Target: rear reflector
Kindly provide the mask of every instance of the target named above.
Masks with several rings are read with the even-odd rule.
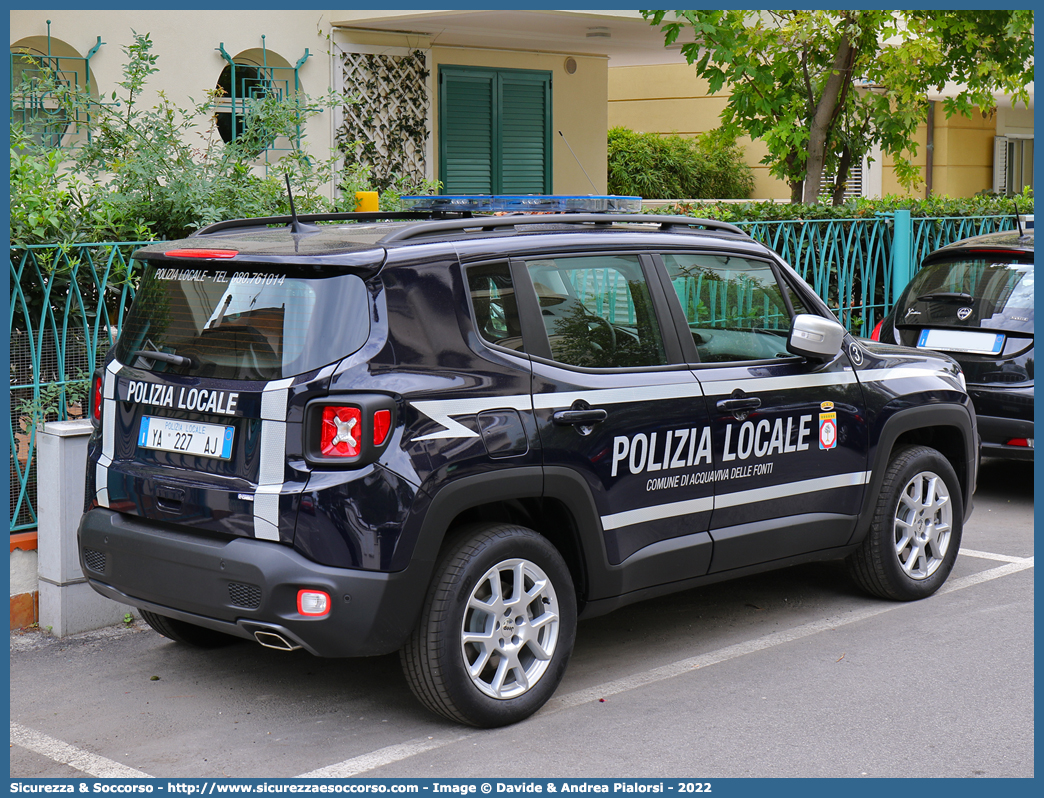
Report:
[[[1007,441],[1006,445],[1011,446],[1024,447],[1033,448],[1033,439],[1016,438],[1018,439],[1011,439]]]
[[[103,379],[100,374],[94,377],[91,399],[91,414],[92,420],[96,423],[100,423],[102,414],[102,406],[103,392],[102,394]]]
[[[373,418],[374,425],[373,442],[375,446],[381,446],[385,441],[390,430],[391,422],[391,414],[389,410],[383,409],[375,412]]]
[[[223,259],[232,258],[239,254],[237,250],[219,249],[204,249],[190,249],[170,250],[163,254],[168,257],[193,258],[212,258]]]
[[[298,591],[297,602],[297,606],[298,612],[302,615],[314,617],[325,615],[329,613],[331,604],[329,594],[323,591],[306,589],[302,589]]]

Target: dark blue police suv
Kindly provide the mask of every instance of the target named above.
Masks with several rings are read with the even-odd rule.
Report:
[[[117,342],[94,379],[86,506],[79,530],[81,566],[96,592],[138,608],[155,631],[181,643],[206,647],[240,636],[269,647],[335,658],[400,652],[407,681],[423,705],[451,720],[488,728],[519,721],[543,706],[563,678],[579,619],[706,583],[813,560],[846,558],[855,581],[872,594],[902,601],[928,597],[944,583],[956,558],[975,483],[979,448],[976,420],[960,366],[945,355],[857,340],[843,330],[820,299],[776,255],[731,225],[700,219],[620,213],[618,198],[584,198],[602,212],[513,213],[520,200],[433,198],[433,207],[399,214],[240,220],[213,224],[186,240],[149,246],[135,255],[145,272]]]

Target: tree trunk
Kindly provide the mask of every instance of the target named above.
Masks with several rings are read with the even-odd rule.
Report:
[[[851,147],[846,145],[842,150],[839,162],[832,193],[832,205],[836,207],[844,204],[844,194],[848,178],[852,163],[852,154]]]
[[[837,105],[844,85],[852,80],[850,70],[855,53],[854,46],[846,29],[842,28],[841,37],[835,57],[825,82],[810,125],[806,164],[806,176],[804,182],[803,203],[817,203],[822,183],[822,177],[826,156],[826,150],[833,121],[836,117]]]

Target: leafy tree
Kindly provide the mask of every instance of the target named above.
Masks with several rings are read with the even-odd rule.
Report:
[[[681,51],[714,93],[727,88],[732,92],[722,116],[722,128],[731,135],[745,134],[765,142],[770,152],[764,160],[773,175],[789,183],[793,202],[817,202],[826,172],[837,175],[830,189],[835,204],[840,202],[850,166],[860,162],[875,142],[895,160],[897,178],[909,188],[920,182],[920,173],[910,162],[918,147],[913,139],[918,126],[927,120],[929,91],[942,91],[947,82],[957,85],[956,95],[943,100],[944,113],[970,116],[974,107],[987,114],[995,108],[994,91],[1026,103],[1033,78],[1033,12],[1028,10],[934,10],[672,11],[642,11],[652,24],[662,28],[668,46],[687,33]]]

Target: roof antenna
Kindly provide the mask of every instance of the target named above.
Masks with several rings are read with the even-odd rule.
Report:
[[[290,228],[292,233],[296,234],[313,232],[317,232],[320,228],[314,225],[306,224],[300,222],[297,216],[291,189],[289,172],[285,170],[284,175],[286,183],[289,201],[291,218],[291,223]]]
[[[1014,196],[1012,199],[1015,210],[1015,218],[1017,225],[1019,233],[1020,238],[1024,237],[1025,233],[1024,233],[1019,212]]]
[[[558,130],[559,134],[563,139],[568,149],[587,178],[593,189],[593,193],[598,194],[598,190],[576,155],[575,154],[561,130]]]

